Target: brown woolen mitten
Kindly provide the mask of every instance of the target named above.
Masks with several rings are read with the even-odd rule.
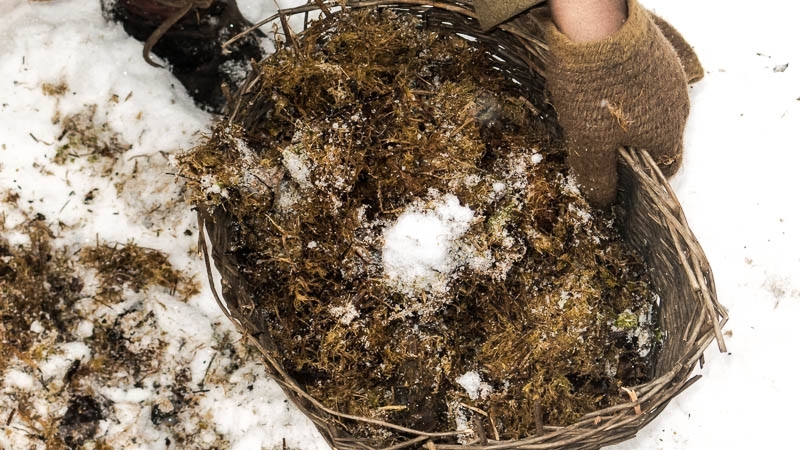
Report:
[[[474,7],[479,20],[484,30],[490,29],[517,16],[530,9],[545,2],[545,0],[511,0],[502,2],[482,0],[474,0]],[[676,51],[682,64],[689,83],[693,83],[700,80],[704,75],[702,67],[697,56],[691,47],[674,27],[666,21],[655,14],[649,13],[651,18]]]
[[[515,0],[499,1],[475,0],[474,3],[475,12],[479,19],[481,25],[484,30],[490,29],[520,14],[536,5],[543,3],[546,0]]]
[[[704,74],[704,70],[697,55],[689,44],[677,30],[670,24],[662,18],[654,14],[650,13],[650,17],[665,37],[676,51],[685,73],[689,84],[695,83],[703,78]]]
[[[689,110],[688,81],[677,52],[654,22],[651,15],[634,0],[628,0],[628,19],[615,34],[599,41],[587,43],[574,43],[561,33],[546,13],[537,15],[550,51],[546,66],[547,87],[564,133],[568,162],[584,195],[590,203],[598,207],[604,207],[615,201],[617,189],[617,149],[623,145],[648,150],[666,176],[674,174],[680,166],[682,154],[682,138]]]

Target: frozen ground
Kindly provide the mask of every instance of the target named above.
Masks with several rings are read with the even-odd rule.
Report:
[[[69,331],[70,340],[43,348],[37,360],[9,360],[0,380],[0,449],[43,448],[48,423],[58,422],[72,401],[63,381],[74,361],[92,362],[93,337],[104,320],[136,317],[128,345],[162,349],[155,372],[132,377],[123,370],[111,383],[85,378],[77,388],[111,400],[97,431],[113,449],[205,448],[267,449],[287,447],[312,450],[328,448],[307,420],[288,405],[276,385],[267,378],[255,355],[249,354],[212,301],[196,250],[194,215],[182,205],[169,156],[192,145],[212,119],[196,109],[170,73],[149,66],[141,59],[141,44],[127,37],[119,26],[107,24],[100,15],[99,0],[0,1],[0,151],[0,232],[13,244],[27,244],[25,226],[38,215],[55,234],[54,245],[73,251],[99,242],[124,244],[130,242],[167,253],[174,268],[196,279],[202,292],[184,301],[158,285],[138,293],[128,290],[120,304],[102,305],[83,299],[78,303],[84,318]],[[677,399],[635,439],[614,448],[664,450],[794,448],[794,407],[800,393],[794,370],[792,333],[800,316],[800,212],[793,199],[800,190],[795,151],[800,151],[797,130],[800,126],[800,36],[787,2],[643,0],[644,4],[672,22],[695,47],[706,69],[706,78],[692,89],[693,110],[687,131],[685,163],[673,183],[691,225],[714,269],[719,297],[732,316],[726,329],[729,354],[719,354],[713,346],[708,350],[702,379]],[[89,123],[106,140],[126,143],[115,158],[85,156],[78,151],[62,164],[54,164],[66,118],[98,106]],[[241,0],[242,11],[253,20],[267,15],[276,7],[271,1]],[[176,386],[184,390],[184,406],[174,405]],[[46,344],[51,330],[31,326]],[[153,420],[155,407],[165,413],[166,420]]]

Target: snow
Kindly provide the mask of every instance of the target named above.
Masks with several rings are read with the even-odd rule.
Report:
[[[304,188],[311,188],[310,174],[311,170],[309,158],[302,151],[301,147],[298,145],[293,145],[282,149],[283,164],[294,181]]]
[[[480,398],[484,398],[492,392],[492,388],[489,384],[482,381],[480,374],[476,371],[468,371],[455,380],[465,391],[471,400],[476,400]]]
[[[240,347],[239,338],[212,298],[197,251],[197,231],[192,212],[186,207],[170,161],[176,153],[191,146],[210,126],[211,116],[195,107],[179,83],[168,72],[150,67],[141,58],[142,44],[128,37],[121,27],[103,20],[99,1],[30,2],[25,0],[2,0],[0,8],[0,193],[20,195],[15,206],[3,203],[0,221],[11,244],[25,244],[28,237],[12,229],[39,213],[49,226],[59,230],[54,244],[76,249],[99,242],[124,243],[134,240],[137,245],[165,251],[174,267],[193,275],[202,285],[202,293],[185,301],[165,291],[127,292],[124,301],[100,309],[83,300],[74,307],[87,317],[74,324],[73,341],[46,347],[35,371],[17,361],[2,374],[0,449],[45,448],[16,412],[18,393],[25,390],[37,415],[55,422],[64,414],[67,398],[61,395],[65,377],[76,360],[86,363],[92,356],[88,345],[100,320],[120,318],[120,326],[137,333],[128,348],[148,348],[161,342],[164,361],[154,373],[143,374],[137,387],[120,378],[92,388],[95,395],[112,405],[98,426],[98,436],[115,449],[163,449],[169,434],[151,421],[151,408],[166,401],[162,385],[172,382],[173,372],[185,368],[198,401],[173,420],[192,435],[193,448],[210,448],[223,441],[232,448],[284,448],[324,449],[325,443],[307,419],[289,405],[281,390],[267,375],[259,359],[249,355],[224,382],[216,375],[233,364],[220,350],[231,342]],[[95,164],[77,156],[63,165],[53,164],[61,129],[60,120],[79,113],[100,131],[100,140],[115,138],[129,147],[116,163],[99,159]],[[62,95],[47,95],[42,88],[46,84],[67,86]],[[31,328],[45,340],[54,332],[35,322]],[[151,312],[156,319],[136,324]],[[235,427],[227,426],[231,418],[239,418]]]
[[[705,353],[705,365],[695,371],[704,377],[676,399],[636,438],[613,447],[618,450],[649,449],[669,450],[789,448],[795,440],[792,408],[800,393],[795,373],[793,332],[800,317],[800,213],[794,201],[800,189],[797,159],[800,118],[800,37],[790,1],[768,0],[755,4],[741,0],[641,0],[677,27],[695,47],[706,69],[706,78],[691,89],[693,108],[686,132],[684,166],[671,183],[714,270],[718,295],[732,316],[726,330],[729,354],[720,354],[713,346]],[[19,194],[18,208],[4,205],[0,219],[8,230],[39,212],[51,224],[64,223],[59,243],[73,247],[103,241],[125,243],[134,235],[137,244],[169,253],[171,263],[203,280],[202,292],[183,303],[162,293],[132,299],[157,315],[152,337],[174,342],[167,350],[177,364],[189,364],[193,384],[202,383],[205,370],[227,358],[216,352],[221,341],[236,336],[213,301],[196,250],[196,229],[191,211],[183,207],[168,157],[190,146],[208,127],[211,117],[196,108],[169,72],[148,66],[141,58],[142,44],[129,38],[119,26],[103,21],[98,1],[64,0],[45,2],[2,0],[0,10],[0,191]],[[197,430],[198,439],[212,443],[218,434],[234,449],[283,448],[323,449],[328,447],[310,423],[290,404],[252,353],[225,383],[206,383],[195,410],[211,417],[212,429]],[[35,409],[46,412],[49,396],[40,378],[62,379],[74,359],[87,359],[88,346],[77,340],[52,347],[36,374],[15,367],[2,374],[0,448],[41,448],[34,434],[23,432],[17,417],[9,417],[17,389],[36,397]],[[80,162],[63,165],[52,164],[60,129],[53,119],[85,111],[88,105],[97,105],[93,120],[114,130],[131,147],[114,169],[120,171],[117,187],[94,166]],[[161,395],[154,386],[109,385],[99,393],[113,401],[113,421],[102,421],[98,430],[114,448],[162,449],[166,435],[149,420],[151,404]],[[395,233],[387,232],[387,245],[406,245],[422,222],[444,231],[453,223],[464,223],[466,207],[451,204],[449,212],[413,211]],[[429,231],[415,236],[428,242],[419,257],[431,269],[453,270],[441,251],[452,243]],[[267,16],[275,9],[272,1],[240,0],[242,12],[253,21]],[[64,83],[69,89],[61,96],[44,95],[43,83]],[[76,325],[79,339],[91,338],[93,316]],[[24,235],[3,232],[12,243],[24,242]],[[95,192],[91,203],[83,201],[89,191]],[[464,383],[472,389],[475,380],[467,378]]]
[[[339,323],[345,326],[349,326],[354,320],[360,318],[360,313],[356,307],[352,302],[349,302],[344,305],[340,306],[332,306],[330,309],[330,314],[333,316],[338,318]]]
[[[793,362],[793,330],[800,315],[800,213],[793,199],[800,190],[800,181],[796,174],[798,145],[797,129],[800,124],[800,50],[796,45],[800,37],[790,6],[780,1],[765,1],[753,7],[742,1],[715,1],[699,2],[657,0],[644,3],[674,24],[695,47],[706,70],[706,76],[691,92],[693,107],[686,132],[684,167],[672,181],[688,221],[706,253],[714,272],[719,299],[729,310],[731,318],[726,328],[729,354],[720,354],[712,347],[705,353],[706,361],[700,381],[673,401],[637,438],[613,448],[623,450],[646,448],[693,450],[705,448],[791,448],[793,421],[784,402],[800,398]],[[774,72],[774,67],[789,63],[784,72]]]
[[[458,198],[451,194],[446,194],[440,199],[434,200],[429,206],[412,205],[398,217],[394,223],[384,229],[384,244],[382,254],[382,263],[388,283],[398,291],[413,297],[420,296],[424,291],[438,296],[447,291],[447,284],[456,268],[463,264],[458,249],[458,240],[468,230],[475,213],[467,207],[460,205]]]
[[[10,393],[11,389],[16,390],[29,391],[33,389],[35,385],[33,377],[19,370],[10,369],[5,372],[4,377],[4,383],[7,388],[11,388],[6,392]]]

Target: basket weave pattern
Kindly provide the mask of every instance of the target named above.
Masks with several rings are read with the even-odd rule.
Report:
[[[212,260],[221,277],[221,297],[214,288],[214,294],[223,311],[263,355],[270,373],[297,407],[311,419],[331,446],[337,449],[372,449],[377,447],[347,434],[343,425],[349,421],[358,421],[401,436],[402,442],[387,448],[468,449],[595,449],[629,439],[660,413],[673,398],[697,380],[690,373],[715,338],[721,351],[726,351],[720,331],[727,319],[727,314],[717,300],[712,273],[704,254],[688,225],[678,201],[655,163],[646,152],[632,149],[620,149],[620,200],[626,212],[624,238],[642,254],[650,268],[655,290],[660,295],[659,326],[667,335],[658,356],[653,380],[645,384],[626,388],[631,402],[592,412],[567,427],[545,427],[539,435],[512,441],[494,441],[482,438],[470,445],[443,444],[442,440],[464,432],[428,433],[369,418],[357,417],[329,409],[307,394],[279,364],[278,351],[270,340],[254,306],[252,291],[236,269],[237,263],[231,256],[228,237],[233,220],[222,208],[198,208],[198,220],[211,245],[201,242],[213,287]],[[493,49],[492,54],[501,69],[526,87],[531,102],[555,128],[555,117],[548,113],[541,70],[547,48],[538,36],[536,24],[515,20],[491,32],[481,31],[469,1],[449,1],[429,2],[409,0],[390,1],[344,1],[349,8],[386,7],[421,17],[428,28],[466,35]],[[341,3],[316,1],[301,7],[285,10],[265,21],[281,21],[288,40],[301,39],[288,29],[288,16],[316,11],[328,14]],[[246,81],[230,105],[229,115],[235,118],[252,84]]]

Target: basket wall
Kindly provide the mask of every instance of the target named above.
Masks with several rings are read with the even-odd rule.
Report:
[[[515,441],[487,442],[466,446],[437,443],[437,436],[412,430],[399,430],[391,424],[372,422],[375,427],[390,429],[407,440],[390,448],[463,449],[595,449],[629,439],[661,412],[668,402],[697,379],[690,373],[715,337],[722,351],[724,346],[720,331],[728,316],[717,301],[712,273],[702,249],[687,224],[678,201],[672,192],[667,181],[647,153],[629,149],[620,149],[620,201],[627,213],[624,228],[625,239],[642,254],[652,271],[651,275],[660,300],[659,323],[666,336],[663,347],[658,353],[653,380],[643,385],[630,387],[630,402],[588,414],[576,423],[566,427],[545,427],[545,434]],[[212,249],[203,246],[208,268],[211,274],[209,255],[221,276],[222,298],[216,297],[226,314],[262,353],[272,375],[295,404],[308,415],[331,446],[337,449],[367,449],[380,448],[348,436],[340,424],[349,420],[370,421],[326,409],[304,392],[276,361],[277,350],[262,327],[265,322],[254,307],[251,289],[237,271],[237,262],[232,259],[227,237],[234,222],[222,207],[206,209],[201,205],[198,209],[199,226],[206,231]],[[422,17],[427,26],[449,33],[463,33],[492,48],[499,67],[527,87],[530,101],[542,111],[542,117],[557,127],[545,100],[544,83],[540,68],[546,55],[535,24],[516,21],[490,33],[482,32],[473,15],[471,1],[428,2],[407,0],[394,2],[374,1],[347,1],[350,7],[384,6]],[[242,90],[235,95],[229,115],[236,118],[237,103],[247,102],[247,80]],[[283,14],[299,14],[321,9],[319,3],[284,11]],[[336,5],[323,5],[325,10]]]

